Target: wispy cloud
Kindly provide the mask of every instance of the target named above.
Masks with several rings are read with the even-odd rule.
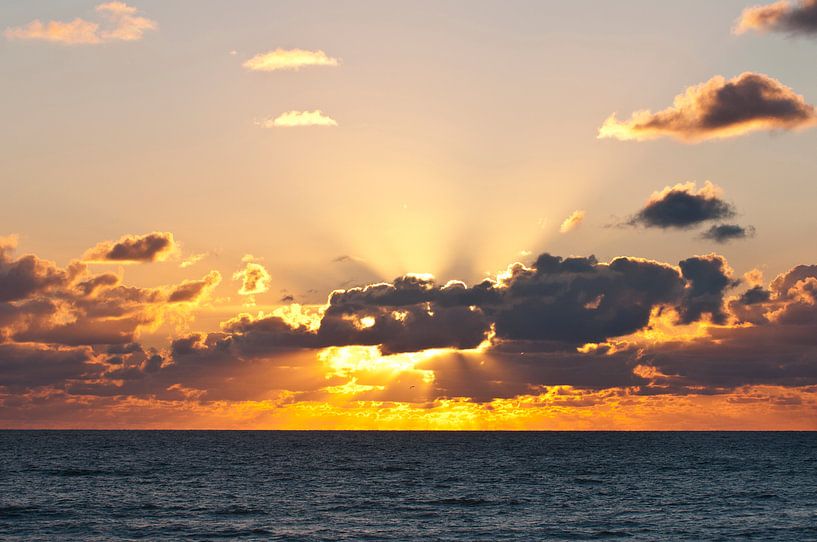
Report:
[[[676,96],[672,106],[656,113],[649,111],[637,111],[627,120],[618,120],[614,114],[607,118],[599,130],[598,137],[641,141],[667,136],[687,142],[695,142],[710,139],[734,137],[761,130],[790,130],[814,125],[817,121],[817,112],[803,97],[773,78],[763,74],[747,72],[728,80],[721,76],[717,76],[704,83],[687,88],[684,93]]]
[[[95,10],[104,20],[102,24],[77,17],[70,21],[51,21],[43,22],[37,19],[23,26],[6,28],[4,34],[8,40],[37,40],[70,45],[85,44],[98,44],[114,41],[136,41],[142,39],[145,32],[149,30],[155,30],[158,26],[157,22],[139,15],[136,8],[119,1],[114,1],[97,5]]]
[[[302,111],[293,110],[284,113],[274,118],[263,119],[255,122],[256,124],[265,128],[282,127],[323,126],[337,126],[338,124],[334,119],[319,110],[309,111]]]
[[[208,253],[196,253],[190,255],[183,260],[179,265],[180,268],[188,268],[192,266],[201,261],[208,256]]]
[[[581,224],[585,217],[585,211],[581,210],[576,210],[569,215],[562,223],[559,229],[560,233],[564,234],[574,230]]]
[[[287,50],[279,48],[273,51],[257,54],[243,63],[243,67],[252,71],[261,71],[265,72],[278,71],[297,71],[303,67],[314,66],[339,66],[339,60],[329,56],[322,50],[313,51],[300,49],[291,49]]]

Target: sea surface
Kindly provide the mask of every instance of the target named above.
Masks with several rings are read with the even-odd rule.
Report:
[[[0,431],[0,540],[527,540],[817,540],[817,433],[390,432],[76,431]]]

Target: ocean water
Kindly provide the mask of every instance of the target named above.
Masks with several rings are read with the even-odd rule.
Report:
[[[515,540],[817,540],[817,433],[555,433],[443,432],[1,431],[0,436],[0,539],[5,540]]]

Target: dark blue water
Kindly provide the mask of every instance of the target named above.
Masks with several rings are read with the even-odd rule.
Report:
[[[474,433],[276,432],[166,432],[0,431],[0,537],[4,540],[128,540],[134,539],[359,540],[817,540],[817,433]]]

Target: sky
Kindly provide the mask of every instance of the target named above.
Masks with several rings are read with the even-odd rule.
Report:
[[[814,252],[817,153],[817,73],[810,69],[817,46],[817,1],[621,2],[480,1],[356,2],[7,0],[0,5],[0,189],[0,427],[383,429],[817,429],[817,269]]]

